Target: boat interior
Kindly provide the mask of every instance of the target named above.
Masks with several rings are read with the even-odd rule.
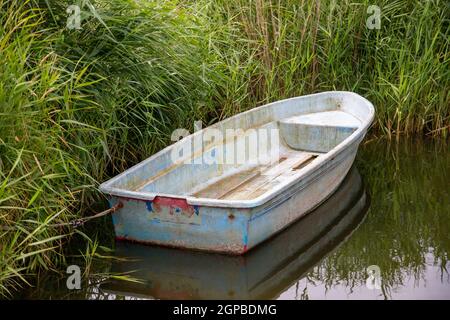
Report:
[[[190,134],[187,129],[180,129],[183,133],[175,131],[172,137],[175,143],[101,185],[100,188],[106,193],[124,197],[140,199],[153,199],[157,196],[188,199],[189,203],[199,202],[206,205],[229,201],[236,205],[238,201],[254,200],[278,189],[296,179],[333,150],[338,148],[345,140],[358,132],[360,128],[367,128],[373,118],[374,113],[373,106],[364,98],[354,93],[333,91],[292,98],[275,102],[243,112]]]
[[[297,172],[328,152],[352,134],[362,123],[356,116],[343,110],[336,109],[290,115],[252,126],[247,123],[243,125],[249,129],[226,131],[224,127],[211,127],[213,132],[207,132],[207,127],[201,136],[199,132],[186,142],[172,149],[172,165],[162,170],[156,170],[156,174],[135,187],[134,191],[180,195],[200,198],[230,200],[249,200],[259,197],[289,179]],[[245,113],[240,123],[236,121],[226,129],[238,128],[245,119]],[[186,154],[174,162],[173,153]],[[195,147],[196,139],[200,139],[200,148]],[[185,146],[192,148],[186,151]]]

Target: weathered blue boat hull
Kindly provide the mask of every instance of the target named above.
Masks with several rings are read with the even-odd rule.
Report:
[[[168,221],[160,218],[160,213],[164,208],[156,209],[152,200],[145,201],[137,199],[117,197],[112,197],[110,201],[111,205],[115,205],[120,200],[124,207],[112,215],[117,239],[169,246],[200,250],[214,251],[231,254],[242,254],[283,229],[302,216],[312,210],[329,197],[339,185],[352,165],[357,151],[357,143],[331,161],[325,164],[321,170],[316,171],[309,178],[299,181],[286,192],[282,193],[263,205],[252,208],[222,208],[203,206],[191,206],[185,202],[185,207],[191,209],[196,216],[196,220],[190,218]],[[179,199],[173,199],[167,198],[167,207],[178,204]],[[186,210],[178,212],[180,216],[186,215]]]

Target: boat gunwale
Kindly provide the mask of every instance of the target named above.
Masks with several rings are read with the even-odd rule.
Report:
[[[353,92],[345,91],[328,91],[319,93],[307,95],[280,100],[251,109],[223,120],[209,127],[217,128],[218,124],[223,124],[228,121],[233,121],[236,117],[240,117],[260,109],[268,108],[274,104],[278,104],[292,100],[296,100],[304,98],[339,95],[356,97],[363,104],[367,107],[369,113],[366,121],[361,120],[355,115],[353,115],[361,121],[361,125],[349,136],[329,151],[319,156],[313,160],[306,166],[300,169],[293,175],[269,191],[259,196],[252,199],[238,200],[232,200],[205,198],[201,198],[176,194],[169,194],[158,192],[150,192],[134,191],[113,187],[112,185],[131,172],[139,169],[163,154],[167,152],[167,148],[171,148],[178,143],[182,143],[186,139],[191,139],[196,135],[201,135],[206,128],[195,132],[188,136],[163,149],[153,155],[103,183],[99,186],[99,190],[104,193],[115,197],[145,201],[151,201],[158,197],[165,197],[186,200],[187,204],[195,206],[200,206],[230,208],[252,208],[260,206],[271,200],[280,193],[290,188],[301,179],[307,179],[315,172],[339,155],[343,153],[356,142],[362,139],[365,133],[373,122],[375,111],[373,104],[365,98],[360,95]]]

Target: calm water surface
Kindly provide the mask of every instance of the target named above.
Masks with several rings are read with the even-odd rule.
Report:
[[[66,289],[65,280],[57,281],[42,277],[36,288],[23,293],[22,298],[132,299],[136,298],[181,299],[408,299],[450,299],[450,195],[450,146],[441,141],[402,139],[399,143],[377,140],[366,142],[360,149],[355,165],[337,192],[317,209],[275,237],[241,257],[235,257],[121,243],[116,243],[115,260],[103,266],[102,272],[119,274],[130,273],[141,280],[141,284],[98,276],[85,282],[82,290],[74,292]],[[372,275],[375,281],[369,279],[368,267],[380,271],[380,276]]]

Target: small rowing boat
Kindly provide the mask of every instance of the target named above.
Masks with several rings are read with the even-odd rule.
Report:
[[[113,215],[116,238],[145,243],[234,254],[242,254],[286,227],[302,216],[314,209],[334,192],[347,174],[355,158],[358,147],[374,118],[374,107],[368,100],[352,92],[326,92],[283,100],[252,109],[190,134],[186,129],[177,129],[172,138],[182,138],[173,144],[101,185],[100,190],[109,196],[111,206],[121,206]]]

